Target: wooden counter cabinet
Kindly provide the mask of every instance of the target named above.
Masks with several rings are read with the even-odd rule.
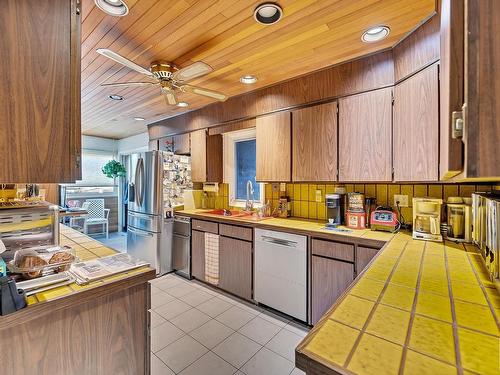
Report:
[[[250,242],[228,237],[220,236],[219,241],[219,286],[220,288],[247,300],[252,299],[252,242]]]

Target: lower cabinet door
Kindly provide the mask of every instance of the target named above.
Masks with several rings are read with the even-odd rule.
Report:
[[[344,292],[354,279],[354,264],[323,257],[312,256],[312,324],[315,324],[333,304],[342,293]]]
[[[368,248],[360,246],[357,247],[356,260],[356,274],[358,275],[363,271],[374,256],[378,253],[379,249]]]
[[[219,287],[242,298],[248,299],[252,299],[252,243],[231,238],[220,236],[219,241]]]
[[[199,231],[193,230],[191,239],[192,243],[191,248],[192,276],[200,280],[205,280],[205,233]]]

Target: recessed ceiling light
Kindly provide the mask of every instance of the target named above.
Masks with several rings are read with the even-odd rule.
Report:
[[[139,121],[144,121],[145,119],[141,117],[134,117],[134,120]]]
[[[94,0],[97,7],[106,13],[112,16],[119,16],[119,17],[127,15],[129,11],[128,7],[123,0]]]
[[[265,25],[269,25],[273,24],[277,22],[281,19],[283,13],[282,8],[278,5],[274,3],[263,3],[256,8],[254,12],[254,17],[256,21],[260,23]]]
[[[186,102],[180,102],[176,105],[179,107],[187,107],[189,104]]]
[[[109,98],[113,100],[120,101],[124,99],[122,96],[116,94],[112,94],[108,96]]]
[[[256,82],[257,82],[257,78],[255,76],[249,75],[245,75],[240,78],[240,82],[246,84],[252,84]]]
[[[391,29],[387,26],[377,26],[368,29],[362,34],[361,38],[363,42],[370,43],[379,41],[385,38],[389,35]]]

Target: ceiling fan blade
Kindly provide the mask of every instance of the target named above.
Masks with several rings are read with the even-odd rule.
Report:
[[[192,93],[216,99],[220,101],[225,101],[228,97],[224,94],[217,91],[207,89],[200,87],[185,84],[183,85],[177,86],[181,91],[186,92]]]
[[[146,75],[151,76],[153,75],[150,71],[135,63],[116,53],[108,49],[103,49],[101,48],[96,50],[96,52],[106,57],[135,71]]]
[[[213,68],[207,64],[201,61],[199,61],[192,64],[173,73],[172,80],[176,81],[180,81],[184,82],[204,75],[209,73],[213,71]]]
[[[147,82],[118,82],[114,83],[104,83],[100,85],[105,87],[108,86],[144,86],[159,85],[159,83]]]
[[[168,105],[177,105],[177,100],[176,96],[174,92],[170,90],[162,88],[161,91]]]

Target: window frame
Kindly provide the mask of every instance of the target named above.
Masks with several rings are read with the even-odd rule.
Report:
[[[244,208],[246,203],[246,199],[236,199],[236,183],[237,179],[236,177],[237,173],[236,166],[236,143],[238,142],[252,140],[256,139],[256,132],[255,127],[251,129],[246,129],[232,132],[224,133],[223,136],[224,164],[224,183],[229,184],[229,205],[235,207]],[[259,196],[254,196],[254,207],[256,208],[260,207],[264,204],[265,196],[265,183],[259,183],[260,192]]]

